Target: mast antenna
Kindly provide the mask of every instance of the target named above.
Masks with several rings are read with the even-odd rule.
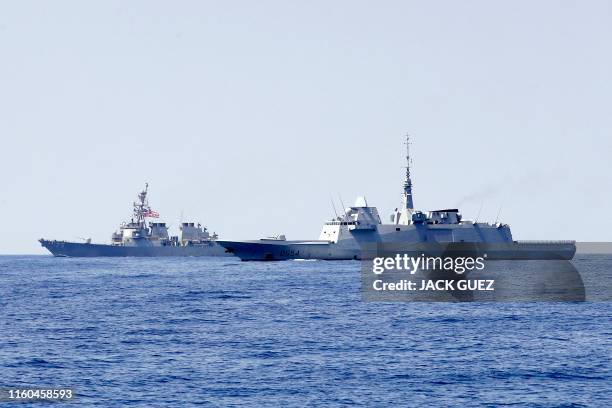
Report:
[[[146,228],[147,226],[146,217],[150,211],[147,198],[148,188],[148,183],[145,183],[145,189],[138,193],[138,198],[139,202],[133,202],[133,213],[132,222],[134,222],[134,216],[136,221],[141,228]]]
[[[406,142],[405,140],[406,148],[406,170],[405,179],[403,185],[403,194],[404,208],[406,209],[413,210],[414,208],[412,193],[412,183],[411,178],[410,169],[412,162],[410,155],[410,135],[406,133]]]
[[[332,206],[336,219],[338,218],[338,216],[335,205],[333,199],[333,198],[330,194],[330,199]]]

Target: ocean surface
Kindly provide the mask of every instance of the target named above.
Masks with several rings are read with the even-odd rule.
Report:
[[[192,258],[151,259],[121,258],[70,259],[47,256],[1,256],[0,261],[0,389],[33,387],[74,389],[76,397],[67,406],[109,407],[262,406],[335,406],[339,405],[388,406],[511,406],[550,407],[612,406],[612,302],[465,303],[367,303],[362,301],[360,262],[291,261],[274,263],[242,263],[236,259]],[[612,258],[582,259],[578,256],[576,262],[612,269]],[[4,401],[0,406],[39,406],[48,404]]]

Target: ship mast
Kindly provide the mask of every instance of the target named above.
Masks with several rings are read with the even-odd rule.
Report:
[[[403,185],[403,191],[402,195],[403,201],[403,208],[410,211],[414,210],[412,191],[412,183],[410,175],[410,166],[412,162],[410,156],[410,137],[407,133],[405,142],[406,146],[406,172],[405,179]]]
[[[138,194],[139,202],[134,202],[134,217],[136,218],[136,222],[143,228],[146,228],[146,214],[149,210],[147,199],[146,199],[148,191],[148,183],[145,183],[145,189]]]

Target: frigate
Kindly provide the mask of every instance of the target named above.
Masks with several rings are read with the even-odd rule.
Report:
[[[367,259],[376,255],[382,249],[389,252],[390,248],[417,256],[424,253],[435,254],[461,254],[483,255],[491,259],[572,259],[576,250],[575,241],[514,241],[509,225],[500,222],[488,223],[464,219],[456,207],[430,211],[419,211],[414,208],[411,175],[410,140],[406,137],[406,169],[402,195],[402,205],[393,212],[388,223],[383,223],[376,207],[369,206],[365,197],[359,197],[353,206],[345,209],[343,214],[325,222],[318,240],[288,240],[283,236],[254,240],[238,241],[218,240],[219,244],[226,248],[227,252],[237,256],[243,261],[260,260],[317,259],[324,260],[340,260]]]
[[[151,209],[148,202],[148,182],[143,190],[138,195],[138,201],[133,202],[133,214],[129,222],[123,222],[117,231],[112,234],[110,244],[102,244],[92,243],[90,238],[82,242],[73,242],[61,240],[49,240],[40,238],[39,242],[55,256],[62,257],[151,257],[174,256],[231,256],[217,242],[217,233],[210,234],[205,226],[194,222],[180,222],[180,236],[169,236],[167,223],[161,222],[148,222],[148,218],[159,218],[159,213]]]

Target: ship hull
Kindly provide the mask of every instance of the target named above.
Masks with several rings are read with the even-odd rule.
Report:
[[[183,257],[216,256],[232,256],[219,245],[215,242],[205,245],[171,246],[130,246],[101,244],[79,243],[64,241],[47,240],[41,239],[40,243],[55,256],[60,257]]]
[[[383,244],[372,244],[361,247],[347,246],[326,241],[218,241],[228,252],[244,261],[275,261],[297,259],[341,260],[351,260],[370,259],[376,256],[393,256],[396,252],[416,257],[423,255],[434,256],[483,256],[491,260],[572,260],[576,250],[575,243],[571,241],[559,241],[537,242],[519,241],[503,243],[417,243],[409,244],[401,243]]]

